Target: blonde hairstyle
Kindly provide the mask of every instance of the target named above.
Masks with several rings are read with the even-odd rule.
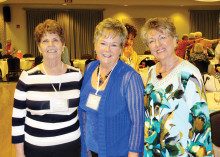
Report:
[[[59,36],[62,43],[63,44],[65,43],[64,32],[63,28],[61,27],[59,23],[57,23],[57,21],[49,19],[46,20],[42,23],[38,24],[35,29],[34,34],[36,43],[38,46],[41,41],[41,39],[47,32],[53,34],[57,34]]]
[[[189,35],[189,39],[195,39],[195,33],[190,33]]]
[[[114,37],[116,36],[120,36],[121,44],[119,45],[123,48],[124,45],[126,41],[128,33],[127,34],[127,30],[123,23],[116,19],[110,18],[106,18],[108,19],[105,19],[99,23],[96,27],[94,34],[94,44],[96,44],[96,43],[100,37],[104,34],[113,35]]]
[[[202,32],[195,32],[195,38],[197,36],[202,37]]]
[[[148,45],[147,36],[149,32],[149,31],[154,30],[156,30],[162,33],[165,31],[167,31],[169,35],[173,38],[177,38],[176,28],[174,24],[170,19],[171,18],[162,17],[164,18],[155,17],[157,18],[152,18],[147,21],[144,25],[141,30],[141,35],[143,42],[147,45]]]
[[[194,46],[194,52],[200,52],[198,53],[205,51],[203,49],[203,45],[200,43],[196,43]]]

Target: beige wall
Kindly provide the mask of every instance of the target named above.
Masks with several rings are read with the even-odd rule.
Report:
[[[13,46],[14,47],[19,50],[21,50],[22,53],[28,53],[27,39],[26,26],[26,15],[25,11],[21,5],[10,5],[11,15],[11,22],[6,22],[6,39],[11,39]],[[17,28],[17,25],[21,26],[19,27],[21,28]]]
[[[105,8],[104,13],[104,18],[111,17],[115,17],[120,19],[127,18],[143,18],[148,19],[152,17],[171,17],[174,21],[175,25],[176,25],[179,36],[181,39],[182,34],[189,33],[190,28],[189,27],[189,12],[187,8],[181,7],[127,7],[109,6],[105,6],[107,7],[102,7],[100,8]],[[16,48],[21,50],[24,53],[28,53],[27,37],[26,30],[26,17],[25,10],[22,8],[27,8],[30,6],[26,5],[10,5],[11,11],[11,22],[7,22],[6,25],[6,39],[11,39],[13,43]],[[20,28],[16,28],[17,25],[20,25]],[[38,8],[40,7],[39,5]],[[1,14],[0,17],[1,19]]]

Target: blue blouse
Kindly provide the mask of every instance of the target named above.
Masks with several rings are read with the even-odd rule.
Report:
[[[98,139],[97,141],[99,132],[98,129],[98,113],[96,112],[88,112],[90,111],[86,112],[86,120],[85,127],[86,131],[85,138],[85,142],[88,149],[92,151],[97,153],[98,151]],[[94,94],[96,91],[97,90],[93,88],[91,84],[91,78],[90,81],[88,81],[87,85],[88,87],[87,91]],[[100,96],[102,96],[103,92],[104,91],[99,91],[98,94]]]
[[[99,61],[92,62],[88,65],[84,74],[84,78],[81,90],[80,96],[79,115],[81,134],[82,151],[81,156],[86,157],[90,155],[87,144],[85,138],[87,131],[86,129],[91,129],[90,127],[86,127],[88,121],[86,121],[87,113],[97,113],[97,121],[96,121],[98,133],[97,135],[98,151],[97,150],[98,155],[102,157],[113,156],[115,157],[120,156],[127,156],[129,151],[139,153],[141,157],[144,147],[144,103],[143,101],[144,89],[142,80],[139,74],[131,67],[125,63],[119,60],[117,64],[112,72],[101,98],[97,112],[86,106],[87,100],[90,93],[90,88],[88,85],[88,81],[90,84],[92,75],[94,71],[99,64]]]

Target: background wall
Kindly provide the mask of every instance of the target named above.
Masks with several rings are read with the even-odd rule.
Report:
[[[5,49],[5,42],[6,38],[5,40],[6,36],[5,29],[5,25],[3,17],[3,8],[0,4],[0,42],[2,45],[3,49]]]
[[[136,18],[145,18],[146,20],[152,17],[171,17],[173,20],[180,38],[181,38],[183,34],[188,33],[190,29],[189,24],[189,13],[188,8],[182,7],[143,7],[137,6],[139,7],[107,6],[90,6],[90,8],[99,8],[97,9],[103,8],[104,10],[104,18],[113,17],[117,18],[121,20],[126,18],[129,22],[129,19]],[[27,29],[26,18],[26,14],[24,8],[42,8],[42,6],[37,6],[23,5],[15,4],[13,5],[9,5],[11,9],[11,22],[6,22],[5,25],[6,35],[6,39],[11,39],[13,44],[17,49],[21,50],[23,54],[26,53],[31,53],[29,52],[28,51],[27,38],[26,27]],[[142,49],[141,52],[140,52],[136,50],[138,54],[143,54],[144,52]],[[1,19],[2,13],[2,6],[0,6],[1,11],[0,15],[0,19]],[[43,6],[47,8],[52,7],[54,6]],[[0,36],[2,39],[1,28],[0,30]],[[68,7],[67,7],[63,9],[68,9]],[[83,9],[83,7],[80,8]]]

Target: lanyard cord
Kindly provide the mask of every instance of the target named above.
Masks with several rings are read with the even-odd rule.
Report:
[[[105,80],[104,80],[103,84],[99,87],[100,73],[101,69],[101,65],[100,63],[100,67],[98,75],[97,84],[97,89],[95,94],[96,96],[99,91],[103,86],[106,82],[107,79],[108,81],[108,79],[110,76],[112,72],[117,64],[117,62],[113,68],[112,68],[111,72],[110,72]]]
[[[44,62],[42,65],[44,71],[46,75],[46,76],[51,84],[57,96],[58,98],[59,96],[59,95],[56,89],[53,84],[50,80],[44,66]],[[60,92],[61,84],[61,74],[60,76],[59,89]],[[62,64],[62,70],[63,68],[63,62]]]

